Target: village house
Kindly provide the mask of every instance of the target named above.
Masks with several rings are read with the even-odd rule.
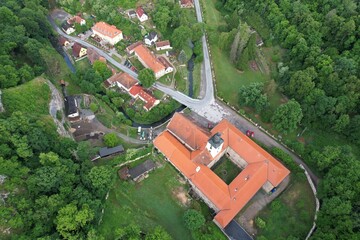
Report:
[[[118,146],[110,148],[106,147],[101,148],[99,151],[99,157],[102,158],[106,157],[111,156],[125,152],[124,151],[124,149],[122,145],[118,145]]]
[[[65,37],[61,36],[59,38],[59,44],[62,46],[66,47],[70,45],[70,43]]]
[[[170,50],[173,48],[170,45],[170,44],[169,40],[165,40],[165,41],[156,42],[155,44],[156,48],[157,51],[166,50]]]
[[[137,46],[142,45],[142,42],[138,41],[139,42],[136,42],[130,45],[126,48],[127,53],[130,55],[134,53],[134,50]]]
[[[147,34],[144,38],[145,45],[146,44],[150,46],[154,44],[158,40],[158,36],[156,32],[152,31],[151,32]]]
[[[69,24],[74,24],[76,23],[82,25],[86,25],[86,23],[85,19],[81,18],[81,17],[77,15],[73,17],[68,19],[67,22]]]
[[[73,24],[69,24],[68,22],[64,22],[61,27],[64,32],[69,35],[75,32],[75,28],[74,28]]]
[[[134,48],[134,52],[137,57],[144,67],[151,69],[154,72],[155,76],[157,79],[161,77],[166,74],[165,71],[165,67],[156,57],[153,53],[151,53],[149,49],[143,45],[142,44]]]
[[[148,16],[145,12],[141,6],[137,7],[136,11],[136,15],[140,22],[143,22],[148,20]]]
[[[124,73],[117,73],[109,78],[104,82],[105,87],[107,88],[116,86],[121,89],[126,90],[124,91],[129,92],[132,87],[138,84],[138,81],[127,73],[123,72]]]
[[[180,0],[179,3],[181,8],[194,8],[194,4],[193,0]]]
[[[146,161],[132,168],[128,169],[128,176],[134,181],[138,182],[142,180],[147,177],[149,172],[150,172],[156,168],[154,161],[150,160],[146,160]]]
[[[153,143],[154,145],[166,158],[187,180],[196,194],[201,197],[208,206],[214,210],[216,214],[213,221],[223,230],[229,223],[250,200],[261,188],[268,192],[279,185],[291,172],[277,160],[254,142],[228,121],[224,119],[219,123],[210,131],[195,124],[195,122],[186,117],[182,114],[176,113],[167,126],[167,129],[157,136]],[[242,170],[236,178],[228,185],[218,176],[214,173],[211,169],[219,160],[224,155]]]
[[[137,17],[136,11],[132,10],[129,10],[128,13],[129,18],[133,18]]]
[[[165,66],[165,74],[172,72],[173,72],[174,68],[173,67],[170,63],[165,57],[161,56],[159,58],[158,56],[158,60]]]
[[[87,55],[87,49],[78,43],[76,41],[72,47],[72,52],[74,57],[77,58],[81,58]]]
[[[140,85],[136,85],[132,87],[129,92],[130,96],[131,96],[136,99],[137,98],[138,98],[144,102],[145,102],[145,105],[142,107],[147,111],[149,111],[154,107],[160,103],[160,101],[144,90],[143,87],[139,86]]]
[[[97,61],[97,60],[105,63],[107,62],[105,58],[101,56],[100,55],[95,49],[90,47],[90,48],[87,49],[87,54],[89,62],[92,64],[96,61]]]
[[[109,44],[114,45],[123,39],[123,35],[121,30],[117,29],[114,25],[110,25],[104,22],[97,22],[92,28],[93,33],[97,35],[101,38],[109,43]]]
[[[70,122],[74,122],[75,121],[80,120],[80,115],[78,107],[78,104],[76,98],[73,96],[66,96],[64,100],[65,110],[67,116]]]

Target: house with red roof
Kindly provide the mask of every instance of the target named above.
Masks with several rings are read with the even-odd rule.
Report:
[[[142,44],[142,43],[143,42],[140,41],[136,42],[130,45],[126,48],[127,53],[130,55],[134,53],[134,49],[138,46]]]
[[[92,28],[93,33],[97,35],[101,38],[106,41],[112,45],[114,45],[123,39],[123,35],[121,30],[117,29],[116,26],[107,24],[108,23],[102,22],[97,22]]]
[[[194,8],[194,4],[193,0],[180,0],[179,3],[181,8]]]
[[[261,188],[268,192],[279,185],[290,173],[288,169],[234,126],[228,120],[224,119],[219,123],[210,131],[202,128],[193,121],[182,114],[176,113],[171,120],[164,131],[154,139],[154,145],[166,158],[187,180],[193,189],[216,214],[213,221],[223,230],[230,222]],[[239,174],[230,184],[226,184],[221,178],[214,173],[211,169],[219,160],[224,154],[242,170]]]
[[[165,57],[161,56],[157,58],[159,59],[158,60],[165,66],[165,74],[172,72],[173,72],[174,69],[170,62]]]
[[[166,68],[156,57],[149,49],[142,44],[140,45],[139,45],[133,49],[135,54],[144,67],[151,69],[154,73],[156,78],[159,78],[166,74],[165,69],[166,71]]]
[[[148,16],[145,12],[143,8],[140,6],[138,7],[137,7],[136,11],[136,15],[140,22],[143,22],[148,20]]]
[[[86,24],[86,20],[81,17],[78,15],[77,15],[73,17],[68,19],[67,21],[69,24],[73,24],[78,23],[76,24],[84,25]]]
[[[171,50],[172,48],[170,44],[170,41],[168,40],[164,40],[166,41],[160,41],[155,43],[156,49],[157,51],[166,50]]]
[[[131,88],[138,84],[138,81],[127,73],[123,72],[124,73],[117,73],[112,76],[106,80],[105,80],[104,84],[106,88],[117,86],[117,87],[126,91],[127,92],[129,92]]]
[[[160,103],[161,102],[149,93],[144,90],[143,87],[139,86],[140,85],[136,85],[132,87],[129,92],[130,96],[131,96],[136,99],[137,98],[138,98],[144,102],[146,104],[142,107],[147,111],[149,111],[154,107]]]

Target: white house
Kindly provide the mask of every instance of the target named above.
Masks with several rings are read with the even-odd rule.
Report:
[[[158,39],[157,33],[153,31],[152,31],[146,35],[144,40],[145,44],[150,46],[154,44]]]
[[[151,53],[149,49],[143,45],[138,45],[134,50],[135,55],[142,64],[145,67],[150,69],[154,71],[155,76],[157,79],[161,77],[166,74],[165,71],[166,68],[165,67],[156,57],[153,53]]]
[[[75,32],[75,28],[74,28],[73,24],[69,24],[68,22],[64,22],[62,25],[62,29],[65,33],[69,35],[70,34],[71,34]]]
[[[121,30],[117,29],[114,25],[110,25],[104,22],[97,22],[92,28],[93,33],[97,35],[112,45],[114,45],[123,39],[123,35]]]
[[[165,40],[165,41],[156,42],[155,44],[156,46],[156,50],[158,51],[165,50],[169,50],[173,48],[170,45],[170,44],[169,40]]]
[[[174,68],[173,67],[170,63],[165,57],[161,56],[159,57],[158,58],[158,59],[160,62],[165,68],[165,74],[172,72],[173,72]]]
[[[139,6],[136,10],[136,15],[141,23],[142,22],[149,20],[148,19],[148,15],[144,12],[143,8]]]

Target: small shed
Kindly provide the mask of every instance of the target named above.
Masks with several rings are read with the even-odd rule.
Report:
[[[130,177],[135,181],[141,181],[146,175],[148,173],[156,168],[156,167],[155,163],[151,160],[146,160],[144,163],[140,164],[133,168],[129,169],[128,174],[129,172]]]
[[[118,146],[111,148],[105,147],[100,149],[99,152],[99,156],[102,158],[112,155],[119,154],[119,153],[123,153],[124,151],[124,149],[122,145],[118,145]]]

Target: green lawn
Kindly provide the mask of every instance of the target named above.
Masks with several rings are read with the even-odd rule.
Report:
[[[216,81],[217,95],[233,105],[238,107],[238,90],[241,86],[248,85],[255,82],[263,82],[268,81],[269,77],[259,72],[247,71],[241,72],[234,67],[230,61],[229,57],[224,53],[220,49],[213,45],[211,48],[212,60],[214,65]]]
[[[75,61],[75,66],[77,70],[84,71],[91,67],[90,63],[88,59],[89,58],[85,58],[81,60],[80,60],[76,62]]]
[[[183,222],[182,217],[186,208],[180,205],[173,195],[172,191],[177,187],[181,185],[177,178],[178,174],[174,168],[165,162],[165,166],[152,172],[148,178],[139,183],[128,182],[121,180],[116,176],[116,180],[114,185],[110,192],[109,197],[106,203],[105,211],[102,224],[99,226],[100,232],[104,235],[106,239],[114,239],[114,232],[116,228],[127,225],[132,222],[139,224],[145,232],[152,230],[155,226],[160,225],[166,229],[174,239],[191,239],[190,233],[186,228]]]
[[[201,77],[201,71],[202,63],[196,63],[194,67],[193,74],[193,98],[198,98],[200,93]]]
[[[224,155],[214,167],[213,170],[226,184],[230,184],[238,175],[241,171],[241,169],[229,159],[225,156]]]
[[[258,236],[263,236],[267,239],[285,239],[291,235],[300,239],[305,239],[308,232],[311,229],[315,210],[315,200],[313,196],[312,191],[305,177],[298,179],[297,177],[296,181],[290,181],[289,187],[276,199],[262,210],[258,216],[266,222],[266,227],[263,229],[259,229]]]
[[[39,77],[33,80],[16,87],[11,88],[3,90],[2,99],[3,104],[5,109],[7,113],[11,113],[16,111],[20,111],[26,114],[34,116],[43,115],[49,115],[49,105],[51,94],[49,87],[46,83],[46,79]]]
[[[202,0],[201,3],[201,7],[204,13],[203,18],[204,18],[203,20],[211,26],[216,27],[219,25],[224,23],[224,21],[220,13],[220,12],[215,9],[215,4],[217,0]]]

